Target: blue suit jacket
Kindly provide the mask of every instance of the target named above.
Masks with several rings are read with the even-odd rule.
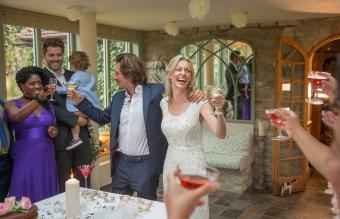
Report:
[[[147,140],[151,157],[152,168],[151,172],[154,174],[158,174],[162,173],[164,161],[166,154],[168,144],[166,138],[161,130],[162,112],[161,113],[160,103],[164,89],[163,84],[147,84],[149,83],[143,85],[143,115],[145,123]],[[86,98],[76,106],[77,108],[88,116],[97,123],[102,125],[111,122],[110,141],[110,149],[111,159],[113,159],[113,154],[118,143],[120,115],[125,97],[125,90],[116,93],[112,98],[112,101],[110,106],[103,110],[95,108]],[[111,160],[111,174],[113,171],[113,160]]]

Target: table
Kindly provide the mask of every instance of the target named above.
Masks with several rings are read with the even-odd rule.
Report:
[[[134,203],[138,203],[138,207],[143,207],[142,204],[143,203],[151,202],[148,200],[136,198],[129,196],[123,196],[118,194],[105,192],[91,189],[80,188],[82,194],[81,197],[81,218],[90,219],[99,218],[103,219],[103,212],[108,215],[104,218],[113,218],[113,215],[124,208],[125,211],[132,201],[138,200],[138,202],[132,202]],[[55,203],[58,202],[65,209],[64,205],[65,201],[65,193],[62,193],[35,203],[38,208],[39,219],[56,218]],[[140,209],[134,219],[166,219],[166,209],[164,203],[156,201],[151,201],[152,203],[150,209],[147,211],[142,211]],[[104,201],[103,195],[115,199],[112,201]],[[125,201],[129,198],[129,202]],[[62,215],[59,213],[60,217]],[[112,217],[108,216],[112,215]],[[114,218],[118,219],[117,217]]]

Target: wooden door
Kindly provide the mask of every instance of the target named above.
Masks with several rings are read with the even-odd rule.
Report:
[[[308,56],[304,49],[295,42],[287,38],[280,38],[277,43],[276,60],[276,73],[275,104],[276,107],[289,107],[298,114],[304,127],[308,130],[308,105],[305,101],[307,94],[308,83],[307,79],[308,63]],[[309,173],[307,160],[300,150],[296,143],[290,139],[291,140],[279,141],[273,141],[273,194],[281,194],[281,185],[295,179],[298,182],[293,186],[293,191],[301,191],[305,189]],[[278,135],[277,130],[275,130],[275,135]]]

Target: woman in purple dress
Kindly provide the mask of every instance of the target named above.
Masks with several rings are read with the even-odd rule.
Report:
[[[19,199],[23,196],[27,196],[34,202],[50,197],[58,193],[58,185],[56,163],[52,137],[56,137],[57,131],[54,125],[55,119],[52,106],[47,102],[46,98],[55,88],[49,89],[51,91],[44,91],[42,84],[43,74],[43,70],[37,67],[30,66],[23,68],[16,73],[16,81],[23,94],[20,98],[12,100],[6,103],[5,107],[6,113],[5,117],[10,125],[14,130],[15,134],[15,142],[11,154],[14,162],[9,194],[11,196],[15,196]]]

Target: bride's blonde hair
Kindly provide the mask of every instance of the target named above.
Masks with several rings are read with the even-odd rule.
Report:
[[[165,72],[166,70],[167,78],[165,84],[165,88],[164,97],[172,98],[173,96],[173,94],[171,84],[171,75],[174,73],[179,62],[183,60],[187,61],[189,63],[191,72],[191,80],[189,85],[187,89],[187,93],[189,94],[189,91],[193,86],[195,76],[193,66],[191,59],[188,58],[181,54],[180,54],[171,59],[167,66],[166,67]]]

